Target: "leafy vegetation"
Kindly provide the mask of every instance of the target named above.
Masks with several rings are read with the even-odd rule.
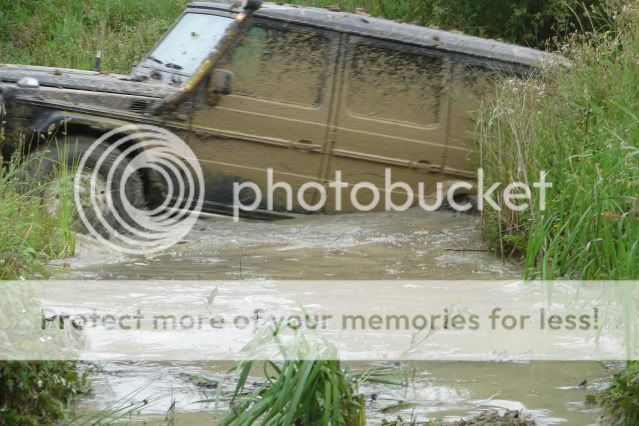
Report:
[[[486,105],[480,118],[480,137],[482,162],[499,167],[487,167],[487,187],[494,182],[522,181],[532,183],[545,170],[547,181],[555,185],[548,193],[545,211],[536,198],[532,211],[521,214],[505,210],[501,213],[487,212],[484,216],[484,228],[488,237],[503,254],[525,253],[526,278],[556,279],[561,278],[594,279],[598,280],[635,279],[639,276],[639,118],[636,113],[636,102],[639,89],[637,74],[637,53],[639,49],[639,32],[635,24],[638,15],[637,2],[619,9],[614,20],[615,31],[575,37],[563,48],[573,65],[545,70],[540,77],[524,82],[511,80],[499,88],[495,100]]]
[[[337,349],[330,342],[307,339],[301,329],[291,329],[273,326],[262,328],[244,350],[249,359],[284,359],[283,363],[245,361],[238,364],[236,368],[239,378],[228,412],[221,425],[252,425],[259,419],[260,425],[285,426],[297,424],[360,426],[366,424],[366,406],[364,396],[359,393],[359,387],[365,382],[397,386],[408,386],[408,380],[404,370],[398,366],[376,367],[360,373],[354,373],[341,366]],[[248,378],[252,371],[259,366],[267,381],[253,391],[246,391]],[[307,315],[306,322],[312,325],[312,319]],[[401,374],[402,380],[393,379]]]
[[[29,276],[41,269],[41,265],[49,259],[68,255],[73,252],[74,242],[73,226],[74,222],[73,207],[70,193],[64,196],[56,213],[52,215],[43,204],[42,194],[45,189],[44,184],[33,181],[26,182],[25,178],[31,165],[26,163],[20,157],[16,156],[0,168],[0,221],[3,225],[0,229],[0,279],[16,279],[22,276]]]
[[[103,57],[103,70],[111,72],[128,73],[135,61],[140,59],[169,27],[189,0],[157,0],[152,2],[136,0],[0,0],[0,63],[17,63],[90,70],[93,66],[96,53],[101,50]],[[604,0],[550,0],[542,2],[527,0],[451,0],[290,0],[289,3],[326,7],[347,11],[361,11],[385,18],[461,31],[477,36],[497,38],[516,43],[541,48],[552,38],[565,35],[575,30],[586,30],[608,25],[600,10]]]
[[[604,408],[606,421],[610,424],[626,426],[639,424],[639,362],[635,362],[630,364],[626,370],[614,376],[612,387],[608,390],[597,396],[591,397],[592,401],[599,404]]]
[[[596,32],[581,37],[576,36],[563,46],[563,53],[572,60],[572,67],[548,69],[540,77],[523,84],[513,81],[500,88],[493,102],[484,106],[480,119],[482,162],[502,167],[488,167],[487,182],[531,181],[544,169],[555,186],[550,192],[546,211],[537,203],[530,213],[488,213],[482,218],[485,235],[504,256],[524,254],[527,278],[636,279],[639,274],[639,116],[636,111],[639,92],[639,29],[634,24],[639,16],[636,2],[614,7],[614,13],[606,13],[600,0],[549,0],[542,2],[527,0],[289,0],[293,2],[362,12],[397,20],[462,31],[474,35],[492,37],[536,47],[576,30]],[[113,72],[127,72],[171,24],[188,0],[39,0],[0,0],[0,62],[91,69],[96,51],[103,51],[103,69]],[[338,364],[321,361],[288,362],[278,366],[271,364],[270,384],[247,396],[242,393],[245,381],[240,380],[235,402],[252,416],[259,413],[275,420],[287,417],[302,420],[305,414],[330,406],[329,417],[336,413],[356,422],[361,420],[361,405],[351,377]],[[16,159],[0,171],[0,278],[14,278],[34,272],[45,259],[66,254],[71,248],[68,216],[48,216],[35,196],[37,188],[23,192],[16,184],[21,162]],[[75,367],[65,363],[1,363],[0,368],[0,424],[46,423],[53,421],[78,388]],[[637,424],[636,385],[639,372],[634,363],[600,399],[612,419]],[[245,415],[233,410],[229,418]]]
[[[582,25],[591,25],[586,16],[599,16],[599,8],[603,2],[596,0],[552,0],[546,1],[510,0],[354,0],[290,0],[294,3],[318,6],[331,6],[336,9],[347,11],[363,11],[375,16],[423,25],[434,26],[449,30],[458,30],[476,36],[498,38],[527,46],[543,48],[546,42],[557,36],[561,37],[576,30],[580,30]],[[599,26],[600,21],[591,23]]]
[[[245,392],[248,377],[255,365],[254,361],[246,361],[239,364],[236,369],[239,373],[239,379],[229,412],[222,422],[221,425],[252,425],[259,419],[260,423],[266,425],[280,425],[309,424],[359,426],[366,423],[364,398],[356,393],[361,377],[351,375],[341,367],[336,348],[328,342],[309,342],[300,330],[293,331],[293,338],[287,342],[282,341],[279,327],[266,327],[259,332],[253,340],[244,349],[251,358],[273,346],[279,348],[279,354],[285,361],[279,365],[271,361],[264,361],[262,367],[268,382],[251,392]]]
[[[75,363],[71,362],[40,362],[6,361],[0,363],[0,424],[7,425],[34,425],[51,424],[64,416],[68,405],[75,396],[86,391],[86,384],[85,377],[79,372]]]
[[[246,396],[242,396],[248,373],[253,367],[253,362],[242,363],[240,379],[233,408],[222,423],[224,425],[250,425],[259,419],[265,425],[315,424],[360,426],[365,424],[365,404],[362,396],[356,395],[355,379],[340,367],[340,361],[306,360],[286,361],[280,366],[273,363],[265,363],[270,367],[268,383]]]
[[[135,60],[140,59],[157,40],[170,26],[182,10],[188,0],[157,0],[153,1],[127,0],[0,0],[0,63],[16,63],[91,70],[97,51],[103,51],[103,69],[113,72],[128,73]]]
[[[82,373],[74,362],[23,361],[1,361],[0,366],[0,425],[32,425],[51,424],[63,417],[69,405],[78,394],[84,393],[89,389],[86,380],[87,369]],[[70,346],[66,345],[74,342],[74,336],[66,334],[64,330],[52,329],[47,339],[33,339],[33,330],[37,330],[41,325],[38,303],[32,298],[31,287],[0,281],[0,308],[3,314],[0,320],[0,329],[6,330],[0,334],[0,343],[3,359],[13,359],[18,354],[28,353],[35,359],[58,356],[60,345],[64,344],[68,353]]]

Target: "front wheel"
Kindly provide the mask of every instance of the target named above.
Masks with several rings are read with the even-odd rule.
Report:
[[[107,238],[113,231],[126,232],[127,225],[134,225],[131,207],[141,209],[145,207],[144,184],[138,172],[127,173],[129,162],[118,149],[107,153],[108,146],[93,146],[96,139],[86,136],[79,136],[66,143],[39,149],[29,156],[29,179],[38,185],[45,206],[50,213],[56,214],[73,209],[77,232],[88,234],[92,230]],[[82,209],[84,220],[80,219],[78,207]],[[84,156],[83,170],[77,170]],[[72,206],[64,206],[64,202],[72,202]],[[78,201],[82,206],[76,206]]]

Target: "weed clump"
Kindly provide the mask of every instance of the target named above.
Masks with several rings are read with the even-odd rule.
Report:
[[[604,411],[604,417],[606,424],[625,425],[632,425],[639,424],[639,362],[629,363],[628,368],[613,377],[613,385],[607,390],[595,396],[589,398],[591,403],[596,403],[602,407]]]
[[[46,183],[28,179],[30,164],[20,156],[19,154],[14,156],[5,164],[0,165],[0,221],[3,225],[0,229],[0,279],[13,279],[32,276],[35,272],[42,272],[42,265],[49,259],[71,255],[74,249],[74,210],[70,184],[67,193],[60,194],[61,199],[56,213],[49,212],[43,201],[42,195],[46,188]]]
[[[545,69],[540,76],[523,81],[508,80],[498,88],[495,97],[485,103],[479,118],[479,139],[482,163],[492,165],[487,168],[486,187],[495,182],[525,181],[543,171],[553,188],[549,190],[545,207],[535,199],[531,210],[522,214],[505,209],[501,212],[486,211],[483,218],[483,230],[489,241],[505,256],[523,255],[525,260],[525,274],[527,278],[555,279],[562,278],[605,280],[635,279],[639,277],[639,140],[639,117],[636,112],[639,89],[638,69],[639,31],[634,23],[639,15],[636,1],[611,13],[615,30],[574,37],[563,46],[563,52],[571,61],[571,66]]]
[[[336,348],[328,342],[317,343],[308,341],[301,332],[297,331],[292,339],[285,343],[281,341],[278,329],[269,327],[262,330],[246,349],[253,355],[271,346],[277,346],[284,361],[278,365],[272,361],[264,361],[261,366],[268,381],[251,392],[245,392],[248,376],[256,364],[253,360],[238,364],[239,380],[231,404],[231,408],[221,425],[251,425],[259,419],[262,425],[316,424],[329,425],[361,426],[366,423],[366,409],[363,395],[358,395],[357,388],[362,378],[351,374],[341,367]]]
[[[79,394],[86,392],[87,384],[84,376],[79,372],[75,363],[71,362],[40,362],[6,361],[0,363],[0,424],[9,425],[33,425],[52,424],[57,420],[64,417],[68,404]]]

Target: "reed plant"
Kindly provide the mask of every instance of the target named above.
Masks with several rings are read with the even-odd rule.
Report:
[[[59,164],[54,170],[56,181],[69,183],[56,188],[57,199],[54,210],[44,202],[44,196],[48,188],[48,182],[30,178],[30,174],[37,166],[34,159],[27,159],[18,151],[0,167],[0,245],[0,279],[13,279],[32,276],[36,272],[42,272],[41,266],[50,259],[71,255],[74,251],[75,237],[74,228],[76,220],[72,189],[73,176],[67,165]]]
[[[481,162],[487,170],[487,188],[494,182],[529,181],[544,171],[548,182],[554,184],[543,207],[534,196],[532,209],[523,213],[486,211],[483,217],[483,227],[486,238],[505,256],[524,255],[525,277],[546,279],[571,278],[593,280],[636,279],[639,275],[639,120],[636,109],[639,86],[638,70],[639,30],[634,23],[639,15],[636,2],[619,7],[615,13],[614,31],[574,37],[564,45],[563,53],[571,60],[571,66],[556,66],[542,71],[541,75],[527,80],[507,79],[484,104],[478,121]]]
[[[357,373],[342,366],[336,346],[324,340],[308,339],[302,330],[286,330],[282,333],[281,327],[265,327],[259,331],[255,338],[244,348],[249,360],[239,363],[236,368],[239,378],[228,412],[221,425],[251,425],[257,422],[262,425],[281,426],[303,425],[362,426],[366,424],[366,409],[365,398],[359,391],[361,385],[365,382],[396,386],[408,386],[408,377],[399,366],[379,366]],[[247,391],[247,382],[251,372],[262,372],[267,381],[255,389]],[[270,356],[264,356],[271,349],[277,350]],[[277,358],[283,360],[279,362],[271,360]],[[267,359],[258,362],[254,359]]]

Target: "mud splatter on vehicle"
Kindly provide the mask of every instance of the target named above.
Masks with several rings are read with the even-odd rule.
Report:
[[[6,106],[9,142],[23,135],[31,152],[45,151],[54,143],[66,145],[95,140],[107,132],[128,124],[151,124],[171,131],[186,140],[202,165],[205,176],[205,211],[226,214],[231,213],[233,183],[250,181],[262,188],[268,187],[268,168],[276,180],[288,183],[297,190],[308,181],[327,188],[338,170],[351,186],[364,181],[383,189],[385,169],[418,192],[420,182],[430,194],[437,183],[474,182],[470,159],[473,148],[473,110],[478,107],[470,95],[483,95],[476,76],[493,73],[526,74],[556,57],[539,51],[450,32],[322,9],[267,4],[253,14],[260,2],[249,2],[250,9],[239,10],[226,3],[193,2],[151,52],[127,75],[28,66],[0,65],[0,88]],[[142,191],[129,191],[141,195],[131,203],[161,204],[168,182],[147,170],[137,170]],[[263,218],[275,212],[308,213],[298,199],[291,210],[280,193],[272,205],[261,205]],[[347,196],[341,204],[333,195],[320,212],[357,211]],[[307,203],[317,201],[317,189],[302,193]],[[405,193],[392,191],[389,196],[401,203],[406,201]],[[2,153],[7,157],[18,146],[5,142]],[[371,195],[362,193],[361,204],[367,204]],[[69,161],[82,154],[81,148]]]

